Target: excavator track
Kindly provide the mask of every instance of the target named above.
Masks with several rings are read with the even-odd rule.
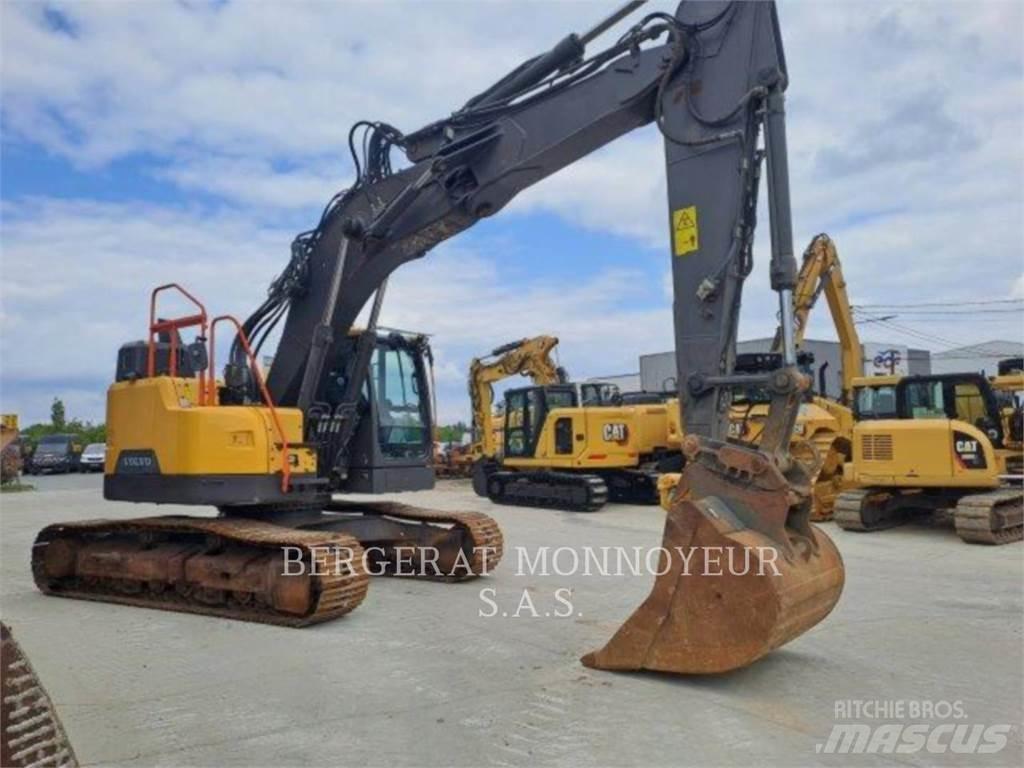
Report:
[[[845,530],[864,532],[878,531],[898,526],[921,516],[922,512],[899,504],[897,499],[878,489],[867,488],[845,491],[837,497],[834,509],[834,522]]]
[[[214,519],[166,516],[125,520],[102,520],[48,525],[39,533],[32,551],[32,572],[39,590],[51,595],[186,612],[292,627],[301,627],[335,619],[358,607],[366,595],[369,579],[364,567],[363,549],[357,540],[345,534],[290,529],[255,520],[220,518]],[[296,575],[285,575],[286,557],[294,560],[289,567]]]
[[[609,498],[613,501],[619,503],[646,505],[659,504],[660,496],[657,487],[658,473],[643,469],[610,470],[601,475],[608,489]]]
[[[487,491],[489,499],[496,504],[538,507],[588,513],[600,510],[608,500],[609,494],[605,481],[598,475],[545,471],[532,471],[514,472],[500,471],[494,473],[488,478]]]
[[[1000,545],[1022,540],[1024,536],[1024,492],[1019,489],[1002,489],[986,493],[968,495],[960,498],[954,510],[953,517],[957,534],[964,542],[994,545]]]
[[[63,768],[77,768],[78,762],[52,702],[41,681],[7,626],[0,621],[0,715],[0,764],[6,768],[41,768],[45,766],[59,766]]]
[[[326,506],[327,512],[342,513],[355,513],[399,521],[404,524],[412,523],[435,530],[440,526],[449,526],[448,531],[438,530],[443,542],[457,546],[462,555],[452,562],[452,567],[441,573],[417,573],[416,577],[449,582],[469,580],[488,573],[500,562],[504,552],[503,534],[497,522],[485,513],[477,512],[448,512],[423,508],[392,501],[358,502],[336,500]],[[462,541],[453,541],[452,531]],[[399,571],[390,575],[405,575]]]

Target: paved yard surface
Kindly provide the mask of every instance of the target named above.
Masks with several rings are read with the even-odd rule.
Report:
[[[474,496],[467,483],[443,482],[435,491],[401,497],[403,501],[451,509],[482,509],[499,518],[509,550],[500,568],[486,580],[456,585],[377,579],[362,607],[338,622],[298,631],[179,614],[44,597],[34,589],[27,563],[31,541],[40,527],[59,520],[140,516],[148,508],[102,501],[99,476],[32,477],[39,490],[0,498],[2,546],[2,614],[48,688],[80,760],[87,765],[739,765],[1022,764],[1022,546],[993,548],[963,545],[951,531],[911,528],[858,536],[827,525],[847,563],[847,588],[834,614],[810,632],[751,668],[712,679],[597,673],[579,665],[578,655],[601,645],[647,593],[653,577],[517,576],[517,548],[602,546],[649,547],[659,544],[663,517],[658,508],[613,506],[593,516],[494,506]],[[849,699],[959,701],[969,724],[1014,724],[1006,747],[995,755],[914,754],[833,756],[816,753],[835,723],[835,701]],[[543,617],[562,608],[553,595],[558,588],[570,588],[574,614],[571,618]],[[526,589],[540,617],[513,616]],[[479,594],[482,587],[493,587],[498,617],[480,616],[492,610]]]

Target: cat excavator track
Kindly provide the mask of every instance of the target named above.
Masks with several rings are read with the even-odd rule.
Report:
[[[101,520],[51,525],[41,531],[32,550],[32,572],[38,588],[46,594],[201,614],[300,628],[337,618],[356,608],[365,597],[370,581],[363,562],[364,550],[356,539],[346,534],[291,529],[247,519],[167,517],[122,520]]]
[[[1022,540],[1024,536],[1024,493],[1019,489],[1001,489],[986,493],[974,494],[960,498],[954,510],[953,518],[957,534],[964,542],[996,545],[1000,545]]]
[[[608,487],[609,497],[613,502],[642,505],[651,505],[659,503],[659,495],[657,487],[659,475],[656,471],[645,469],[624,469],[605,472],[602,477]]]
[[[605,481],[598,475],[547,471],[496,471],[487,480],[487,494],[492,502],[508,505],[539,507],[579,512],[594,512],[600,510],[608,500],[609,492]]]
[[[892,492],[877,489],[867,488],[846,491],[840,494],[835,503],[834,520],[838,526],[846,530],[865,532],[882,530],[901,525],[925,514],[925,508],[904,504],[905,495],[898,491]]]

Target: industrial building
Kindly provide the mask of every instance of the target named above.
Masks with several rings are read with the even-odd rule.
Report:
[[[975,371],[988,375],[995,375],[999,361],[1003,359],[1024,357],[1024,344],[1020,341],[993,340],[973,345],[956,348],[936,353],[932,357],[932,368],[935,373],[945,373]]]
[[[927,350],[908,348],[902,345],[867,342],[863,344],[865,375],[890,373],[915,374],[927,374],[932,372],[932,354]],[[821,394],[834,398],[839,398],[841,386],[841,355],[839,343],[835,341],[806,339],[801,346],[802,350],[814,355],[815,388],[820,391],[823,378],[825,387]],[[676,373],[675,352],[670,351],[640,356],[640,390],[648,392],[676,391]],[[737,353],[766,352],[771,350],[773,338],[761,338],[737,343]]]

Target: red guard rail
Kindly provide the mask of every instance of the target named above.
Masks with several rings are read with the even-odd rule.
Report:
[[[169,375],[174,378],[178,372],[178,330],[199,325],[199,339],[205,342],[208,325],[206,309],[202,303],[177,283],[167,283],[156,288],[151,292],[147,371],[148,378],[154,377],[156,369],[156,343],[161,332],[167,332],[170,338]],[[174,289],[198,308],[199,313],[170,319],[157,319],[157,298],[160,293]],[[206,405],[208,396],[206,377],[206,370],[199,372],[199,405]]]

